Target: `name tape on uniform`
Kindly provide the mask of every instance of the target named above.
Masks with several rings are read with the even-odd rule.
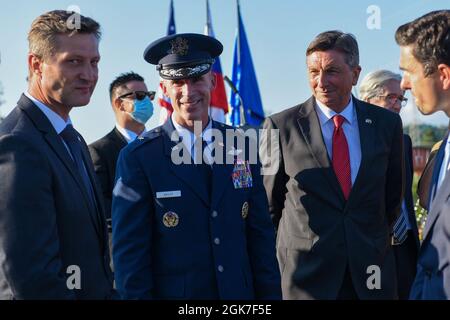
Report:
[[[176,190],[174,191],[170,191],[156,192],[156,197],[157,199],[166,198],[170,198],[181,197],[181,190]]]

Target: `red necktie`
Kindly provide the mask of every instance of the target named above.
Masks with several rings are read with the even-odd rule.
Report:
[[[347,140],[344,133],[342,126],[345,118],[340,115],[336,115],[333,117],[334,127],[332,142],[332,165],[335,173],[345,197],[346,201],[348,199],[351,189],[352,184],[351,179],[351,173],[349,151]]]

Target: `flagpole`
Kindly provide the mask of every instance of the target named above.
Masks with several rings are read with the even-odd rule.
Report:
[[[237,28],[237,53],[238,64],[240,65],[240,29],[240,4],[239,0],[236,0],[237,10],[237,21],[238,19]]]
[[[240,4],[239,0],[236,0],[237,12],[237,40],[237,57],[238,65],[240,65],[241,52],[240,33],[240,19],[241,21],[240,12]],[[244,107],[242,98],[241,98],[240,94],[237,94],[238,97],[240,102],[239,115],[240,113],[239,126],[241,127],[246,124]],[[240,76],[238,81],[240,82]]]

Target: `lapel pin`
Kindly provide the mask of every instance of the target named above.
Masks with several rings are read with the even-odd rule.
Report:
[[[368,124],[372,124],[372,120],[370,119],[365,119],[365,122]]]

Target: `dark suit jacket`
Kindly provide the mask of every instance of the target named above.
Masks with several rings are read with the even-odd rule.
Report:
[[[418,234],[418,230],[415,215],[412,193],[413,168],[412,153],[412,145],[411,138],[406,134],[403,135],[405,160],[405,191],[404,198],[406,210],[407,210],[409,223],[412,229],[408,233],[407,239],[400,245],[393,246],[396,259],[398,286],[399,299],[406,300],[409,298],[410,290],[416,274],[416,270],[418,251],[420,244]]]
[[[419,254],[417,269],[417,274],[411,290],[410,298],[422,300],[450,300],[450,248],[449,250],[450,237],[450,175],[447,174],[431,202],[423,235],[423,239]],[[444,154],[445,146],[447,137],[446,136],[435,157],[435,164],[433,170],[432,182],[438,177]]]
[[[212,169],[212,186],[209,190],[193,164],[175,164],[172,160],[172,152],[179,153],[182,148],[171,139],[174,128],[170,118],[165,124],[146,133],[143,138],[133,142],[122,150],[118,161],[116,185],[114,189],[112,218],[113,226],[113,253],[117,288],[123,299],[281,299],[280,275],[276,259],[275,246],[275,235],[268,211],[268,205],[258,165],[250,165],[254,185],[243,188],[235,188],[232,179],[234,164],[213,164]],[[213,121],[213,128],[219,130],[224,137],[227,126]],[[171,228],[166,220],[174,222]],[[162,191],[172,195],[163,196]],[[223,145],[229,147],[223,139]],[[225,149],[226,154],[232,150]]]
[[[110,271],[105,219],[103,213],[101,194],[95,182],[93,168],[86,144],[82,139],[84,155],[100,211],[93,209],[89,202],[82,180],[62,140],[57,134],[47,117],[26,97],[22,95],[17,106],[0,125],[0,299],[105,299],[112,295],[112,275]],[[73,265],[78,266],[81,273],[81,289],[69,290],[66,282],[73,272],[66,273]]]
[[[417,189],[417,194],[419,198],[419,202],[423,209],[428,210],[429,200],[429,194],[431,182],[434,166],[435,161],[435,157],[442,142],[442,140],[434,145],[429,155],[426,165],[418,182]]]
[[[105,212],[107,220],[111,219],[111,214],[112,192],[114,187],[116,166],[118,157],[121,149],[127,145],[127,142],[120,132],[115,128],[102,138],[89,145],[89,149],[93,162],[95,172],[99,180],[102,190],[105,207]]]
[[[264,175],[264,183],[268,195],[270,211],[278,228],[277,237],[277,251],[282,277],[283,298],[288,299],[336,299],[344,278],[347,265],[357,294],[360,299],[392,299],[397,297],[397,293],[394,256],[390,244],[391,228],[399,213],[403,191],[404,167],[402,125],[400,117],[392,112],[368,104],[353,98],[358,120],[362,159],[357,177],[349,197],[346,201],[332,167],[322,135],[320,123],[314,107],[316,101],[313,97],[304,103],[269,117],[264,124],[264,129],[279,129],[280,167],[275,175]],[[369,290],[366,284],[369,277],[373,272],[370,266],[378,266],[381,273],[381,289]],[[266,149],[262,143],[261,150]]]

